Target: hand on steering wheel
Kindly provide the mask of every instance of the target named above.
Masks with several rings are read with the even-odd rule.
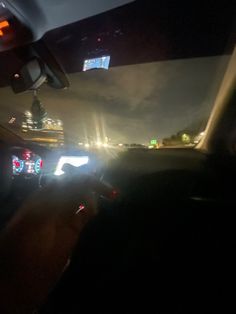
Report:
[[[112,190],[108,187],[94,178],[89,176],[84,176],[70,179],[65,176],[63,180],[58,180],[52,184],[44,188],[29,198],[18,211],[2,234],[0,241],[0,294],[5,297],[0,301],[0,313],[10,313],[15,312],[17,308],[19,313],[29,313],[36,307],[42,303],[61,275],[66,266],[83,228],[88,221],[96,214],[97,210],[96,202],[97,196],[101,195],[108,197],[112,194]]]

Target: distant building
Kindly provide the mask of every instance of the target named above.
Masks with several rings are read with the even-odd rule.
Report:
[[[13,116],[9,119],[8,124],[8,128],[9,128],[23,138],[28,141],[32,141],[44,146],[53,147],[60,147],[64,145],[64,135],[63,122],[58,119],[54,119],[46,117],[40,121],[34,121],[32,115],[30,111],[26,111],[25,113],[17,116]]]

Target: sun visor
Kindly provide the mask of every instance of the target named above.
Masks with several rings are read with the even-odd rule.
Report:
[[[29,31],[29,36],[25,38],[21,35],[21,44],[25,44],[31,40],[35,41],[39,39],[48,31],[71,23],[79,21],[129,3],[134,1],[132,0],[85,0],[66,0],[68,1],[60,0],[30,0],[26,1],[18,0],[6,0],[4,1],[0,1],[1,8],[10,13],[9,14]],[[9,49],[6,45],[5,50]],[[18,41],[15,46],[19,45]]]

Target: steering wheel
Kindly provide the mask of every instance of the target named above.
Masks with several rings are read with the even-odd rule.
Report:
[[[9,194],[11,189],[12,183],[12,160],[9,148],[5,143],[1,142],[0,143],[0,202],[4,201]]]

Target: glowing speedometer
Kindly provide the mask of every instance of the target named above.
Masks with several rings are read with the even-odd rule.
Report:
[[[35,168],[34,166],[35,170],[35,173],[38,174],[40,173],[43,166],[43,163],[42,158],[41,160],[40,158],[36,160],[35,163]]]
[[[13,170],[13,174],[16,175],[20,174],[22,172],[24,168],[24,161],[15,156],[12,156],[12,162]]]

